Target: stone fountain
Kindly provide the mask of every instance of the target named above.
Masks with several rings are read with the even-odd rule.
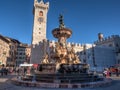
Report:
[[[55,43],[55,48],[52,48],[52,49],[49,55],[47,52],[42,62],[42,64],[40,64],[40,67],[43,67],[44,65],[48,66],[46,65],[50,66],[51,64],[53,68],[54,65],[54,70],[56,70],[52,72],[55,73],[62,67],[60,66],[66,66],[67,69],[67,66],[72,66],[76,65],[75,66],[79,64],[81,65],[83,64],[80,64],[80,61],[76,53],[75,54],[74,45],[72,45],[70,49],[70,47],[67,47],[67,39],[72,35],[72,31],[70,29],[66,28],[65,27],[63,20],[63,16],[61,14],[59,18],[59,24],[60,22],[59,28],[55,28],[52,32],[53,36],[58,39],[58,42]],[[89,64],[85,64],[83,65],[87,65]]]
[[[79,88],[92,87],[101,86],[106,84],[110,84],[111,80],[110,79],[106,79],[102,77],[100,77],[96,74],[93,73],[89,71],[89,64],[83,63],[81,63],[81,62],[76,54],[74,49],[74,45],[70,46],[72,47],[67,47],[67,39],[72,35],[72,31],[68,28],[65,27],[63,20],[63,16],[61,15],[60,14],[59,21],[59,28],[55,28],[52,32],[53,36],[58,39],[58,42],[55,43],[55,47],[51,49],[50,53],[46,52],[46,54],[43,60],[39,65],[38,67],[38,71],[35,72],[34,75],[29,75],[24,78],[23,76],[22,81],[17,80],[13,80],[14,84],[20,85],[31,86],[39,87],[50,88]],[[32,81],[34,77],[34,81],[36,81],[37,82],[32,82]]]

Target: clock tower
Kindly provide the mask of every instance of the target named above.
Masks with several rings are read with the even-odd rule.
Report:
[[[39,3],[38,0],[34,0],[34,8],[33,12],[34,16],[34,22],[33,29],[32,44],[34,45],[38,44],[44,40],[45,38],[46,40],[46,30],[47,18],[47,14],[49,7],[49,2],[45,3],[44,4],[43,0],[41,0]]]
[[[45,3],[42,1],[44,0],[42,0],[39,2],[38,0],[34,0],[34,10],[33,8],[34,20],[33,27],[32,40],[31,55],[31,63],[40,63],[40,61],[43,57],[44,56],[44,52],[43,52],[44,50],[44,46],[46,46],[42,44],[44,44],[44,40],[46,40],[46,30],[47,18],[47,14],[49,7],[49,2]]]

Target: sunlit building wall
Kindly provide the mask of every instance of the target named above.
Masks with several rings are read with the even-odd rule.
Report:
[[[9,45],[9,41],[6,39],[1,35],[0,36],[0,65],[4,64],[6,67],[9,56],[9,49],[10,51]]]

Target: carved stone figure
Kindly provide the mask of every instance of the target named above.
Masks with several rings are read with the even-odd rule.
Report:
[[[54,49],[50,52],[50,56],[47,54],[46,55],[43,61],[43,63],[48,63],[52,62],[50,63],[61,64],[76,64],[80,63],[80,61],[78,57],[75,52],[74,47],[74,45],[71,46],[70,50],[68,50],[66,43],[67,38],[69,38],[71,36],[72,32],[70,29],[66,28],[65,27],[63,20],[63,16],[61,14],[59,18],[59,24],[60,22],[59,28],[54,29],[52,32],[54,37],[58,39],[58,42],[55,43],[55,47],[53,48],[51,49]],[[50,58],[50,62],[49,62],[48,58],[49,60],[49,56]]]
[[[49,60],[49,56],[47,52],[42,62],[44,64],[48,64],[49,62],[48,58]]]

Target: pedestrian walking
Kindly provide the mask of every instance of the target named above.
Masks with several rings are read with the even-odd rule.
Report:
[[[118,68],[114,69],[116,70],[116,76],[118,77],[119,76],[119,72]]]
[[[104,69],[103,74],[104,77],[106,77],[108,72],[106,71],[108,70]]]

